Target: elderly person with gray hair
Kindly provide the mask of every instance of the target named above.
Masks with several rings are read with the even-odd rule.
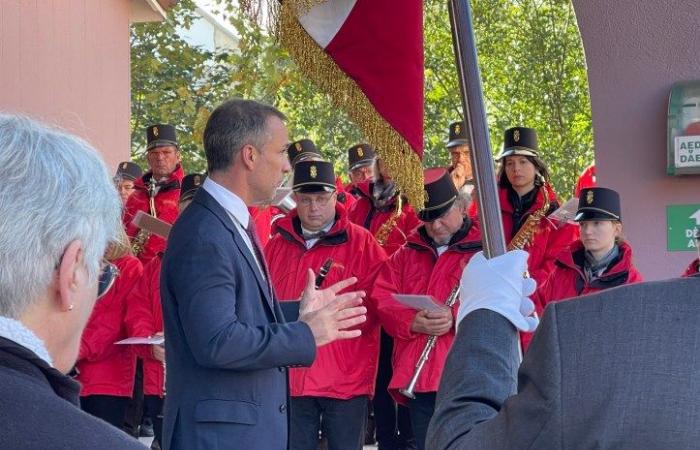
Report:
[[[82,332],[97,298],[107,290],[116,274],[111,265],[100,264],[107,244],[114,239],[120,220],[120,202],[104,163],[84,141],[60,131],[50,129],[27,118],[8,115],[0,115],[0,250],[0,414],[4,429],[0,436],[0,448],[25,449],[65,448],[76,449],[140,449],[141,445],[113,427],[79,410],[78,405],[79,385],[65,374],[71,370],[78,354]]]

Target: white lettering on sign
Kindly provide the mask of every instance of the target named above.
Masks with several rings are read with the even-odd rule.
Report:
[[[675,138],[675,167],[700,167],[700,136],[679,136]]]

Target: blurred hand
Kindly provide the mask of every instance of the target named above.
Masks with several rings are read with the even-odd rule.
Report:
[[[411,325],[411,330],[416,333],[438,336],[444,335],[451,330],[453,321],[452,313],[451,309],[447,307],[442,308],[434,311],[428,311],[424,310],[417,313]]]
[[[153,358],[161,362],[165,362],[165,351],[164,344],[153,344],[155,345],[151,345],[151,351]],[[163,332],[161,331],[162,332],[158,332],[153,336],[164,336]]]
[[[366,314],[367,310],[362,304],[365,293],[361,291],[348,292],[340,295],[337,293],[354,284],[358,280],[353,277],[339,282],[323,290],[317,290],[314,285],[315,276],[310,268],[307,273],[307,284],[301,299],[299,320],[306,323],[310,328],[317,346],[321,346],[336,340],[354,338],[361,335],[361,330],[357,329],[353,330],[348,330],[366,321]]]

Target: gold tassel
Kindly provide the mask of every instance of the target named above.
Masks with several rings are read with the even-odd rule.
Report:
[[[374,145],[398,186],[416,208],[421,209],[424,203],[424,196],[422,164],[418,156],[403,137],[391,127],[376,110],[357,84],[339,68],[323,49],[310,37],[297,20],[299,11],[307,11],[311,7],[325,2],[325,0],[285,0],[282,5],[278,31],[283,47],[287,49],[302,73],[329,95],[332,102],[336,107],[342,108],[355,123],[361,128],[369,142]]]

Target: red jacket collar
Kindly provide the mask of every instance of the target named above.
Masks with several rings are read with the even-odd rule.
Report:
[[[184,177],[184,171],[181,165],[182,164],[178,164],[175,169],[170,176],[163,184],[169,184],[177,182],[179,187],[181,182]],[[137,179],[134,184],[136,189],[146,189],[146,183],[151,179],[153,175],[152,171],[147,171],[142,177]]]
[[[336,243],[336,240],[341,239],[344,243],[347,239],[347,229],[350,223],[348,217],[347,211],[340,202],[336,202],[335,215],[335,221],[328,233],[319,241],[326,241],[330,244]],[[279,220],[276,224],[280,233],[288,240],[293,241],[305,245],[305,241],[301,234],[300,221],[296,207],[288,214]]]
[[[632,266],[632,249],[630,245],[623,241],[618,244],[620,255],[617,260],[605,273],[602,278],[613,277],[629,271]],[[559,255],[556,262],[561,265],[582,272],[582,267],[575,261],[579,259],[578,254],[582,254],[585,250],[581,240],[577,240],[576,242],[572,243],[570,248]]]
[[[499,187],[499,197],[501,210],[503,213],[512,214],[514,210],[512,205],[508,199],[508,187]],[[527,212],[531,212],[539,210],[544,205],[544,198],[539,187],[536,187],[538,191],[535,200]],[[545,183],[545,188],[551,205],[552,202],[558,202],[557,196],[552,187],[549,183]]]
[[[464,252],[470,250],[481,250],[481,236],[478,222],[468,218],[466,219],[470,221],[468,230],[459,240],[450,244],[447,251],[457,251]],[[425,229],[425,225],[421,225],[411,232],[407,238],[406,245],[419,250],[431,251],[437,255],[436,249],[433,247]]]

